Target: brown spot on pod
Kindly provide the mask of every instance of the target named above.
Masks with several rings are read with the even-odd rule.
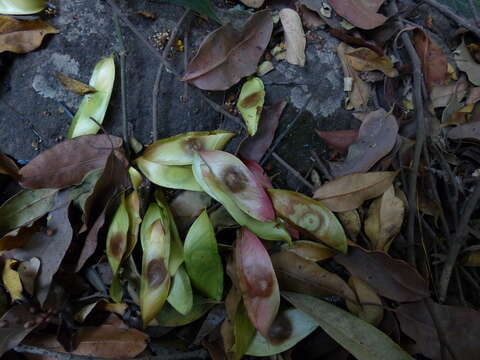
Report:
[[[115,233],[110,240],[109,245],[109,249],[111,254],[116,258],[121,258],[125,250],[126,244],[126,237],[121,233]]]
[[[291,321],[282,313],[276,319],[271,326],[268,332],[268,337],[271,343],[277,345],[282,343],[290,338],[293,330]]]
[[[167,275],[167,271],[163,257],[158,259],[155,259],[149,262],[147,266],[147,281],[150,288],[156,288],[160,286],[164,281]]]
[[[199,151],[203,150],[203,146],[202,141],[198,138],[193,137],[186,139],[184,142],[184,148],[187,153],[192,154],[198,151]]]
[[[235,166],[230,166],[225,169],[222,176],[223,181],[232,192],[235,193],[239,192],[245,189],[248,181],[247,177],[239,170]]]
[[[252,297],[269,297],[272,292],[274,284],[274,280],[271,273],[257,273],[248,283],[248,294]]]
[[[254,106],[259,102],[261,98],[261,93],[259,92],[257,92],[250,95],[243,99],[239,105],[242,107],[246,108],[250,108]]]

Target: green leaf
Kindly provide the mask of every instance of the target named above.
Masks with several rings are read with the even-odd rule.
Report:
[[[278,216],[299,228],[299,230],[343,253],[347,252],[347,239],[343,228],[340,222],[332,212],[320,202],[313,200],[308,197],[293,191],[274,189],[268,189],[271,198],[276,212]]]
[[[26,190],[18,193],[6,201],[0,208],[0,237],[15,229],[25,225],[43,216],[54,208],[56,195],[58,191],[54,189],[40,189],[38,190]]]
[[[129,216],[126,208],[125,195],[121,194],[121,201],[113,217],[108,230],[106,244],[106,249],[107,257],[113,272],[114,276],[116,276],[127,247],[127,236],[129,228]]]
[[[98,91],[95,93],[85,95],[68,131],[68,138],[71,139],[78,136],[90,134],[96,134],[100,128],[98,124],[91,120],[91,118],[95,119],[100,125],[103,122],[111,96],[115,77],[115,65],[113,56],[99,60],[95,67],[89,85]]]
[[[215,305],[212,301],[201,297],[194,294],[193,299],[193,304],[189,314],[183,315],[176,311],[173,307],[168,304],[164,306],[159,314],[156,318],[157,321],[160,326],[169,327],[176,327],[185,325],[197,320],[200,318]]]
[[[150,204],[145,215],[141,228],[141,241],[143,253],[141,281],[140,296],[140,305],[142,318],[144,326],[148,326],[150,322],[161,310],[169,293],[170,283],[170,275],[167,268],[170,254],[170,231],[166,225],[160,209],[156,204]]]
[[[240,301],[237,308],[234,321],[234,329],[233,327],[235,343],[232,349],[234,353],[234,360],[240,360],[244,356],[255,334],[255,328],[251,322],[249,318],[243,301]]]
[[[297,309],[289,309],[280,314],[273,324],[269,333],[275,337],[272,339],[268,340],[259,333],[257,332],[246,352],[247,355],[258,356],[271,356],[288,350],[314,331],[318,326],[315,320],[303,312]]]
[[[283,292],[282,295],[298,309],[304,312],[315,320],[321,328],[344,348],[359,360],[413,360],[413,358],[388,337],[388,336],[370,324],[347,312],[329,303],[314,297],[306,295],[288,292]]]
[[[193,161],[193,156],[196,151],[207,150],[221,150],[236,135],[230,131],[215,130],[217,131],[193,132],[189,132],[181,134],[168,138],[157,141],[147,147],[140,158],[153,162],[165,165],[191,165]]]
[[[190,228],[185,240],[184,247],[185,265],[194,287],[198,289],[204,295],[217,301],[221,300],[223,292],[223,280],[224,276],[221,258],[218,252],[218,248],[214,230],[206,211],[203,211],[201,215],[197,218]]]
[[[209,0],[163,0],[163,1],[171,3],[180,5],[195,11],[206,16],[220,24],[222,24]]]
[[[170,275],[174,276],[180,266],[184,261],[184,257],[183,244],[180,237],[173,215],[168,205],[163,193],[159,189],[155,193],[155,198],[156,202],[163,214],[162,216],[165,220],[165,224],[169,229],[171,237],[171,242],[169,264],[168,266]]]
[[[138,158],[136,161],[138,167],[145,177],[157,185],[168,188],[195,191],[202,191],[202,189],[197,182],[194,177],[190,166],[184,166],[166,165],[155,162],[149,161],[143,158]]]
[[[237,107],[246,124],[249,135],[252,136],[257,132],[258,126],[264,103],[265,97],[265,90],[263,82],[260,78],[254,77],[244,83],[241,90],[237,104]]]
[[[276,221],[265,222],[259,221],[251,217],[241,210],[229,196],[224,192],[207,166],[199,156],[195,155],[192,167],[194,176],[198,183],[205,192],[217,201],[221,203],[238,224],[246,227],[256,234],[259,237],[266,240],[291,241],[291,237],[280,222]]]
[[[0,14],[11,15],[25,15],[37,13],[43,10],[46,6],[46,0],[0,0]]]
[[[193,293],[191,285],[190,280],[185,270],[184,266],[180,266],[177,271],[173,278],[172,284],[169,295],[167,298],[167,300],[172,307],[182,315],[187,315],[191,311],[193,304]]]

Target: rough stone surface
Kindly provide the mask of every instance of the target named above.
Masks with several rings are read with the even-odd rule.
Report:
[[[70,120],[63,106],[75,112],[82,97],[65,91],[53,74],[57,71],[88,83],[93,67],[99,59],[119,51],[110,7],[102,0],[70,0],[53,2],[57,9],[57,16],[43,18],[60,30],[60,34],[49,36],[40,49],[25,55],[2,54],[0,65],[0,150],[18,159],[29,160],[41,151],[53,145],[66,135]],[[279,132],[292,120],[308,98],[312,98],[306,111],[278,149],[278,154],[304,174],[311,168],[310,149],[319,150],[323,147],[313,129],[343,129],[358,125],[352,122],[352,115],[342,109],[344,99],[342,70],[335,49],[339,42],[323,31],[318,31],[314,34],[316,41],[308,41],[306,66],[302,68],[283,61],[274,61],[275,69],[263,77],[267,92],[267,104],[286,99],[290,102],[282,117]],[[220,127],[239,131],[238,126],[214,111],[190,89],[186,103],[181,101],[185,86],[171,74],[164,72],[158,100],[160,116],[159,123],[159,138],[187,131],[216,129]],[[130,132],[145,145],[151,142],[152,87],[159,63],[126,26],[121,27],[128,52],[127,61],[128,114]],[[153,34],[173,28],[184,11],[180,7],[155,1],[123,2],[119,5],[146,38],[150,39]],[[121,133],[120,86],[119,66],[111,101],[104,123],[106,130],[117,135]],[[197,17],[192,20],[189,32],[189,53],[191,58],[205,35],[217,26]],[[231,95],[238,95],[238,85],[225,93],[208,93],[220,103]],[[184,66],[183,53],[174,52],[171,61],[181,73]],[[156,14],[156,20],[151,20],[137,14],[138,9]],[[297,183],[292,176],[279,176],[285,179],[287,186],[295,187]],[[284,169],[276,167],[272,159],[273,170],[278,170],[287,175]],[[281,41],[281,34],[275,37],[274,42]],[[37,151],[32,144],[39,145]]]

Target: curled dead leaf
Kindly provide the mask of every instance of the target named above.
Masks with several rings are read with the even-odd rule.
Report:
[[[284,30],[286,51],[286,61],[294,65],[305,66],[305,52],[306,42],[305,33],[304,33],[301,19],[298,13],[294,10],[287,8],[280,10],[279,16]]]

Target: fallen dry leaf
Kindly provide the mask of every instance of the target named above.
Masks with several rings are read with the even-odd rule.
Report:
[[[354,143],[357,140],[359,131],[358,129],[352,129],[350,130],[342,130],[324,131],[316,130],[318,135],[327,145],[333,149],[338,151],[343,152],[347,151],[350,145]]]
[[[398,75],[398,71],[394,67],[392,62],[389,57],[385,56],[380,56],[374,51],[370,49],[365,47],[361,47],[347,52],[346,55],[351,65],[355,70],[360,71],[372,71],[376,70],[381,71],[388,77],[394,77]]]
[[[391,243],[400,232],[403,222],[405,210],[405,205],[402,200],[395,196],[395,191],[392,184],[385,192],[382,197],[374,200],[370,206],[367,218],[364,225],[366,234],[370,240],[372,245],[372,249],[377,250],[381,250],[388,252]]]
[[[343,42],[337,48],[337,53],[342,63],[342,67],[344,72],[344,82],[345,90],[348,94],[348,98],[346,100],[346,109],[349,110],[355,109],[356,110],[361,110],[368,102],[371,90],[370,85],[361,79],[357,71],[354,70],[349,60],[346,56],[346,53],[354,49]]]
[[[43,188],[58,189],[81,183],[85,175],[90,171],[104,166],[112,150],[120,150],[123,141],[118,137],[107,135],[86,135],[62,142],[43,152],[33,159],[24,167],[20,170],[21,180],[21,185],[26,188],[37,189]]]
[[[441,305],[430,300],[401,305],[396,309],[395,313],[400,324],[401,330],[415,342],[413,349],[414,353],[420,353],[433,360],[476,359],[480,350],[480,345],[477,339],[477,335],[480,331],[480,312],[474,310],[466,307]],[[444,348],[442,351],[442,343]]]
[[[23,287],[18,271],[16,270],[18,265],[18,261],[14,259],[8,259],[3,262],[3,268],[1,273],[3,285],[10,295],[12,302],[21,301],[23,298],[22,291],[23,293]]]
[[[355,241],[360,233],[362,227],[362,223],[359,212],[356,208],[352,210],[339,212],[335,213],[342,224],[348,235],[350,240]]]
[[[292,252],[299,256],[308,260],[316,262],[328,259],[336,255],[336,252],[330,248],[324,245],[320,244],[316,242],[305,240],[301,240],[297,241],[294,241],[291,245],[286,243],[283,247],[284,251]]]
[[[353,289],[358,299],[361,309],[357,314],[357,305],[347,300],[346,304],[348,309],[359,317],[377,327],[381,323],[384,314],[383,305],[381,299],[369,285],[360,279],[354,276],[351,276],[348,282],[349,286]]]
[[[314,30],[325,26],[326,22],[322,20],[322,18],[313,11],[306,6],[302,4],[298,5],[297,4],[298,11],[301,17],[303,25],[308,29],[310,30]]]
[[[369,252],[357,246],[351,246],[348,255],[339,254],[335,258],[336,261],[347,268],[350,273],[364,281],[369,285],[380,295],[399,302],[409,302],[424,299],[430,295],[426,281],[422,278],[416,270],[406,262],[392,258],[388,255],[382,252]]]
[[[305,33],[304,33],[301,19],[298,13],[294,10],[287,8],[280,10],[279,16],[284,30],[286,51],[286,61],[294,65],[305,66],[305,50],[306,42]]]
[[[335,295],[351,300],[354,304],[358,302],[355,294],[348,284],[338,275],[324,269],[313,261],[304,258],[290,251],[281,251],[272,255],[272,262],[282,291],[292,291],[318,297],[323,297]]]
[[[258,63],[270,40],[273,27],[273,20],[269,10],[263,10],[252,15],[241,31],[237,31],[231,24],[227,24],[208,35],[201,45],[197,54],[188,65],[182,80],[189,82],[204,90],[226,90],[244,77],[252,74],[256,71]]]
[[[243,4],[249,7],[256,8],[260,8],[263,4],[266,1],[264,0],[240,0]]]
[[[445,54],[439,46],[430,38],[426,34],[423,30],[415,29],[414,34],[414,42],[416,50],[421,61],[423,74],[427,87],[431,88],[436,85],[444,85],[449,82],[450,76],[448,73],[448,62]]]
[[[447,85],[436,85],[431,88],[430,95],[430,99],[434,108],[441,107],[446,107],[450,103],[453,96],[455,95],[460,102],[465,96],[467,94],[468,84],[465,80],[459,80],[459,81],[451,83]]]
[[[359,172],[366,172],[393,149],[397,141],[397,137],[399,128],[396,118],[391,114],[382,109],[368,113],[363,122],[359,130],[357,141],[350,146],[345,161],[340,163],[330,163],[332,174],[336,177]]]
[[[30,304],[16,304],[0,318],[0,323],[4,324],[0,329],[0,356],[2,356],[8,351],[12,349],[20,343],[21,343],[26,336],[38,326],[38,325],[35,321],[36,316],[29,311]]]
[[[18,167],[14,161],[4,154],[0,152],[0,174],[8,175],[9,176],[15,179],[19,179],[19,171]]]
[[[272,143],[280,118],[286,105],[286,101],[282,101],[270,106],[264,107],[257,131],[255,135],[247,138],[240,144],[238,152],[241,157],[259,162]]]
[[[474,58],[473,58],[464,42],[455,50],[454,54],[456,63],[459,69],[467,74],[469,81],[475,85],[480,87],[480,64],[476,62]]]
[[[329,2],[337,13],[355,26],[367,30],[375,28],[383,24],[387,19],[386,17],[378,13],[379,7],[383,4],[384,0],[330,0]]]
[[[370,172],[368,173],[351,174],[336,179],[329,182],[317,189],[314,195],[315,199],[320,201],[332,211],[340,212],[352,210],[361,206],[364,201],[380,196],[390,187],[397,173],[395,172]]]
[[[34,50],[40,46],[45,35],[59,33],[59,31],[49,24],[42,21],[22,21],[6,16],[0,16],[0,53],[7,51],[17,53],[27,53]]]
[[[382,48],[378,46],[373,43],[369,42],[364,39],[360,37],[354,36],[349,34],[346,30],[338,28],[331,28],[327,30],[331,35],[335,37],[349,45],[364,47],[371,49],[381,57],[385,56]]]
[[[55,75],[59,80],[66,90],[70,91],[79,95],[83,95],[96,92],[98,91],[94,88],[82,82],[64,75],[58,72],[55,72]]]
[[[475,140],[480,141],[480,121],[476,121],[474,122],[465,124],[457,126],[449,130],[447,134],[448,138],[455,140],[459,140],[463,139],[470,140]]]
[[[22,261],[19,265],[17,270],[23,285],[24,290],[32,296],[36,295],[35,294],[35,283],[41,264],[40,260],[36,257],[32,257],[31,259],[26,261]]]

